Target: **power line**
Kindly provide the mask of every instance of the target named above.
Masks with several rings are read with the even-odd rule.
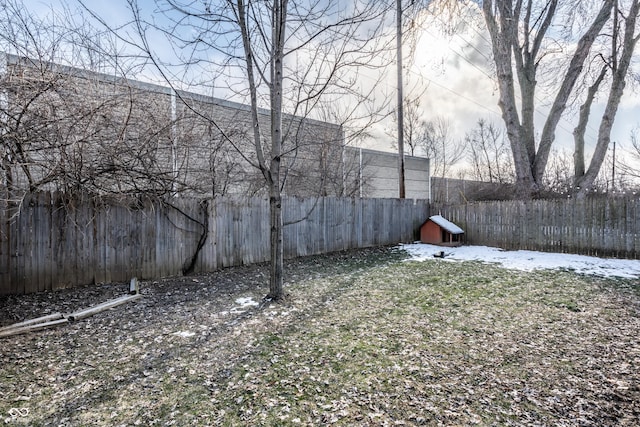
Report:
[[[489,109],[485,106],[465,96],[460,94],[455,91],[440,84],[429,78],[417,73],[411,69],[407,71],[427,80],[432,83],[454,94],[459,97],[475,104],[493,113],[500,115],[501,114]],[[449,45],[446,46],[450,51],[473,67],[489,79],[490,79],[492,83],[496,84],[495,78],[477,65],[463,54],[457,51]],[[574,133],[564,125],[572,126],[574,125],[563,116],[559,117],[564,124],[558,122],[557,129],[564,131],[571,137]],[[468,46],[472,48],[488,61],[491,61],[487,56],[478,49],[467,39],[459,34],[454,34]],[[539,108],[535,109],[535,114],[544,120],[548,118]],[[422,30],[435,39],[436,37],[433,33],[426,29]],[[515,95],[519,102],[522,103],[522,99],[520,98],[520,94],[516,92]],[[535,99],[540,104],[542,104],[542,100],[536,95]],[[589,124],[589,129],[595,132],[595,131]],[[474,29],[477,34],[482,35],[478,31]],[[487,41],[485,37],[481,36],[483,40]]]
[[[486,106],[456,91],[441,84],[434,80],[432,80],[427,77],[421,76],[429,82],[457,96],[458,97],[463,99],[474,104],[490,113],[495,114],[501,116],[500,112],[493,110]]]

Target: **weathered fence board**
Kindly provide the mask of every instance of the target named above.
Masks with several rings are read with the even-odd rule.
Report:
[[[640,258],[640,200],[631,198],[599,199],[586,199],[478,202],[454,206],[431,206],[432,213],[440,213],[464,229],[467,243],[494,246],[506,249],[522,249],[632,258]]]
[[[0,294],[19,294],[99,282],[128,281],[131,277],[150,278],[180,274],[193,255],[205,225],[209,227],[207,238],[194,266],[196,271],[211,271],[223,267],[267,261],[269,257],[269,202],[259,198],[247,200],[215,199],[204,204],[199,200],[175,199],[172,206],[136,202],[129,206],[93,202],[89,200],[69,201],[60,195],[38,194],[27,197],[21,206],[0,205]],[[283,198],[284,257],[304,256],[348,249],[413,241],[419,226],[431,212],[440,213],[465,229],[467,242],[508,248],[640,258],[640,201],[631,198],[574,200],[483,202],[456,206],[428,207],[427,203],[396,199],[344,199],[330,197],[316,199]]]
[[[131,277],[150,278],[179,275],[194,255],[201,235],[208,228],[207,238],[197,258],[194,271],[212,271],[223,267],[267,261],[269,257],[269,205],[267,200],[256,198],[242,201],[223,198],[206,201],[176,198],[168,204],[132,201],[130,205],[100,203],[90,200],[66,200],[62,194],[42,194],[29,195],[19,208],[0,204],[0,294],[20,294],[102,282],[127,282]],[[418,227],[429,216],[428,202],[396,199],[287,198],[283,200],[284,254],[289,258],[363,247],[413,241]]]

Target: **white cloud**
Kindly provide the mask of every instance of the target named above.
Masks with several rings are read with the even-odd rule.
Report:
[[[425,29],[417,45],[413,66],[410,72],[410,80],[421,80],[421,84],[428,87],[422,98],[423,117],[428,120],[441,115],[449,120],[456,131],[455,137],[462,138],[466,132],[474,128],[479,118],[485,118],[499,125],[503,125],[498,103],[498,90],[493,68],[489,36],[484,27],[484,23],[479,6],[467,2],[468,7],[455,16],[445,15],[455,21],[447,21],[445,29],[442,18],[429,14],[424,16],[421,25]],[[640,122],[640,100],[637,87],[628,83],[612,131],[612,139],[619,142],[626,141],[628,145],[630,131]],[[554,148],[571,152],[574,144],[572,133],[576,123],[578,107],[568,108],[557,128]],[[541,75],[538,90],[538,103],[535,116],[537,132],[541,132],[553,97],[555,84]],[[598,128],[607,96],[601,95],[593,107],[586,137],[587,158],[595,145]],[[369,146],[379,149],[391,150],[388,138],[377,141],[370,141]],[[390,121],[384,125],[392,130],[395,125]],[[554,40],[556,48],[560,41]]]
[[[405,79],[405,96],[421,92],[424,119],[432,119],[439,115],[448,119],[455,131],[454,139],[460,139],[475,126],[478,119],[482,117],[502,126],[501,114],[498,105],[498,92],[492,69],[491,51],[481,12],[477,4],[469,1],[454,13],[435,14],[427,11],[416,19],[416,24],[423,29],[416,46],[414,58],[409,58],[410,51],[408,43],[405,48],[407,72]],[[376,102],[381,103],[387,102],[389,114],[395,109],[396,82],[395,67],[393,63],[383,70],[378,69],[362,70],[355,83],[365,91],[370,90],[382,72],[384,82],[375,91]],[[613,129],[612,139],[620,142],[628,141],[631,129],[637,125],[640,115],[640,99],[629,83]],[[223,74],[212,65],[198,70],[210,85],[215,85],[214,95],[220,97],[232,96],[232,91],[227,87],[243,78],[238,69],[224,70]],[[123,0],[107,2],[85,2],[90,8],[111,25],[123,24],[131,20],[131,13]],[[394,138],[387,133],[396,126],[389,116],[386,121],[373,125],[369,130],[373,137],[364,143],[366,147],[391,151]],[[572,133],[577,109],[573,109],[558,126],[556,147],[570,150],[573,145]],[[43,15],[62,10],[62,0],[39,0],[28,4],[35,14]],[[594,108],[587,138],[587,149],[592,148],[601,115],[603,99]],[[152,49],[166,59],[174,53],[162,35],[152,34]],[[143,13],[147,18],[162,22],[156,2],[152,0],[140,0],[139,4]],[[547,112],[544,106],[540,106],[535,117],[538,131],[542,129],[543,122]],[[147,80],[158,81],[158,74],[148,69]],[[543,100],[551,98],[544,94],[542,82],[538,96]],[[213,89],[209,87],[206,93],[211,94]],[[439,7],[438,2],[433,2],[434,7]],[[341,104],[350,104],[342,99]]]

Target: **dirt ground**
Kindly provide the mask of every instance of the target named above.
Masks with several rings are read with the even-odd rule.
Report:
[[[268,264],[263,263],[251,265],[228,268],[205,274],[196,274],[184,277],[171,277],[150,281],[141,281],[141,294],[145,297],[135,303],[136,307],[144,309],[145,319],[166,318],[167,310],[171,311],[182,304],[197,301],[204,301],[209,312],[226,311],[234,305],[233,301],[240,295],[249,295],[259,302],[268,292]],[[14,323],[58,312],[69,313],[98,304],[127,294],[129,290],[129,283],[107,283],[25,295],[0,296],[0,328]],[[339,273],[341,269],[372,265],[381,260],[393,260],[403,257],[400,253],[389,248],[371,248],[355,251],[351,251],[308,257],[285,261],[286,269],[285,287],[302,279],[316,279]],[[123,317],[122,307],[105,313],[102,317]],[[122,318],[124,327],[126,322]]]
[[[202,363],[214,364],[206,382],[212,382],[211,378],[228,376],[241,350],[265,330],[272,330],[295,316],[288,316],[297,310],[289,300],[275,305],[272,313],[285,313],[285,317],[272,316],[267,324],[251,319],[257,313],[271,313],[264,308],[270,304],[262,299],[268,294],[268,264],[256,264],[225,269],[210,273],[140,282],[141,298],[82,320],[47,329],[0,339],[0,421],[22,425],[84,425],[88,421],[77,415],[87,404],[112,399],[111,391],[106,395],[88,392],[112,387],[119,390],[128,383],[141,385],[152,383],[158,370],[170,361],[206,346],[216,348],[212,353],[207,353],[207,361],[190,362],[189,368],[182,366],[183,370],[192,371]],[[70,313],[128,294],[129,283],[107,283],[33,294],[0,297],[0,327],[55,313]],[[401,254],[388,248],[372,248],[284,261],[286,265],[285,289],[302,280],[316,280],[340,273],[344,269],[359,268],[402,258]],[[180,376],[180,369],[169,367],[172,381]],[[146,422],[161,423],[155,415],[142,417]],[[252,334],[241,332],[248,324]],[[313,304],[314,297],[322,299],[318,293],[309,296]],[[106,419],[100,425],[114,425]],[[304,300],[297,304],[308,305]]]

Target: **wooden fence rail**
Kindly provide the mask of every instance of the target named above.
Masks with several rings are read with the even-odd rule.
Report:
[[[466,242],[470,244],[495,246],[505,249],[522,249],[632,258],[640,258],[640,200],[631,198],[595,199],[586,199],[480,202],[454,206],[431,206],[431,212],[441,214],[464,229]]]
[[[136,202],[129,205],[97,203],[89,199],[70,202],[61,195],[41,193],[29,196],[19,209],[0,205],[0,295],[36,292],[101,282],[128,281],[131,277],[150,278],[179,275],[190,262],[204,233],[206,238],[195,262],[195,272],[211,271],[224,267],[267,261],[269,254],[269,226],[268,201],[256,198],[242,201],[227,199],[208,200],[176,199],[171,206]],[[524,249],[634,258],[640,258],[640,200],[630,198],[608,199],[479,202],[456,206],[429,206],[427,202],[396,199],[357,199],[328,197],[317,199],[285,198],[283,202],[285,257],[294,257],[358,248],[414,241],[419,225],[430,215],[439,213],[464,228],[467,243],[495,246],[507,249]]]
[[[0,205],[0,294],[20,294],[101,282],[128,281],[131,277],[150,278],[177,275],[189,264],[204,233],[206,238],[195,262],[195,272],[212,271],[223,267],[267,261],[269,256],[269,202],[260,198],[238,201],[227,199],[207,200],[175,199],[171,206],[133,201],[130,205],[98,203],[89,199],[71,201],[65,200],[63,195],[42,193],[29,196],[19,209]],[[391,199],[353,199],[328,197],[317,199],[285,198],[283,202],[285,257],[295,257],[349,249],[414,241],[418,227],[428,217],[429,207],[426,201]]]

